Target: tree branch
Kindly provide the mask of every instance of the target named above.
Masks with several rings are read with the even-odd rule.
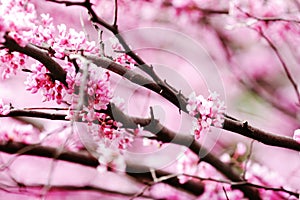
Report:
[[[289,137],[277,135],[275,134],[266,132],[259,129],[251,126],[242,122],[226,118],[223,127],[223,129],[242,135],[249,138],[255,139],[255,140],[267,145],[273,146],[280,147],[297,151],[300,151],[300,144],[296,142],[296,141]]]
[[[60,65],[56,62],[49,56],[47,51],[41,49],[31,44],[28,44],[24,47],[22,47],[10,37],[7,34],[3,37],[5,38],[5,42],[3,44],[9,51],[13,52],[15,51],[26,55],[33,58],[38,61],[42,63],[51,73],[52,77],[56,80],[60,81],[62,83],[67,87],[68,87],[68,85],[66,81],[66,74],[67,74]]]
[[[103,58],[89,54],[86,54],[85,57],[92,62],[97,65],[113,72],[127,79],[132,82],[148,89],[158,94],[166,99],[176,106],[181,110],[188,113],[186,108],[187,102],[187,98],[180,94],[176,95],[172,90],[163,90],[161,86],[147,78],[128,69],[123,66],[116,63],[106,58]],[[287,137],[276,135],[271,133],[267,133],[258,129],[254,128],[249,129],[241,128],[243,123],[228,119],[226,116],[225,121],[223,129],[251,138],[268,145],[281,147],[298,151],[300,151],[300,145],[292,139]],[[29,44],[24,47],[19,46],[15,41],[6,35],[6,41],[4,44],[8,49],[12,51],[16,51],[27,55],[41,62],[53,75],[53,77],[61,82],[66,85],[66,73],[57,62],[56,62],[48,55],[46,50],[39,48],[31,44]],[[46,118],[51,119],[48,114]],[[13,115],[14,112],[8,115]],[[22,114],[28,114],[27,112]]]

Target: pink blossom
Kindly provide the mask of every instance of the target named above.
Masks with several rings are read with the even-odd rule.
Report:
[[[245,144],[241,142],[240,141],[237,145],[236,150],[237,155],[241,156],[245,155],[246,151],[247,153],[247,148]]]
[[[125,66],[125,67],[129,69],[133,69],[136,63],[131,57],[126,54],[123,54],[119,56],[114,60],[115,62]]]
[[[193,122],[193,136],[194,134],[196,139],[199,139],[201,134],[209,131],[210,126],[212,126],[221,127],[224,119],[223,115],[225,110],[224,102],[223,102],[218,98],[218,94],[214,92],[213,94],[212,91],[206,100],[202,95],[197,96],[194,92],[190,94],[187,107],[189,114],[197,118],[197,120]]]
[[[198,171],[198,164],[199,158],[192,152],[188,149],[186,149],[184,153],[178,158],[177,163],[177,170],[180,174],[181,173],[192,175],[197,175]],[[191,179],[190,177],[186,176],[183,175],[178,177],[180,183],[182,184],[186,182]]]
[[[125,161],[123,156],[117,151],[112,150],[111,148],[107,148],[107,147],[103,145],[99,145],[97,151],[98,153],[99,151],[100,155],[98,159],[101,166],[102,165],[106,167],[104,168],[109,168],[115,171],[119,171],[124,172],[126,167]]]
[[[14,125],[11,130],[2,129],[5,127],[1,127],[0,133],[0,137],[1,141],[13,141],[22,142],[28,144],[36,143],[39,142],[38,134],[38,130],[35,129],[31,124],[25,125],[21,125],[17,124],[19,125]]]
[[[9,104],[5,104],[1,98],[0,99],[0,114],[2,115],[6,115],[10,113],[10,109],[11,109]]]
[[[299,143],[300,143],[300,129],[296,129],[294,132],[293,139]]]

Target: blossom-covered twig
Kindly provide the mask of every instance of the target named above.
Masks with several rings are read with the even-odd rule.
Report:
[[[57,3],[64,4],[67,6],[81,6],[85,8],[89,13],[91,17],[91,21],[102,26],[114,34],[124,49],[124,53],[132,58],[138,65],[138,67],[150,76],[160,89],[160,93],[166,93],[170,96],[168,100],[173,99],[175,103],[176,106],[181,110],[183,106],[179,100],[178,102],[178,96],[181,96],[173,92],[173,88],[170,88],[169,85],[164,82],[156,73],[153,68],[153,66],[149,66],[145,61],[132,50],[123,37],[120,32],[116,23],[116,26],[115,24],[111,25],[98,16],[92,7],[92,2],[91,4],[90,0],[86,0],[83,2],[62,1],[52,0],[46,0],[48,1]]]

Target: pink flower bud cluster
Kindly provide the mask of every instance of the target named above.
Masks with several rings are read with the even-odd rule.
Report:
[[[114,60],[115,62],[124,66],[128,69],[133,69],[135,65],[136,62],[129,56],[126,54],[124,53],[122,54],[115,59]]]
[[[37,62],[37,63],[31,65],[31,73],[28,74],[27,79],[25,82],[25,88],[32,93],[36,93],[40,90],[43,96],[43,102],[47,101],[56,100],[57,104],[61,104],[65,91],[65,86],[61,83],[58,81],[54,81],[50,73],[46,68],[45,66]]]
[[[94,143],[98,145],[96,151],[99,156],[99,161],[101,165],[101,171],[105,168],[109,168],[113,170],[124,171],[125,169],[125,161],[123,156],[122,156],[125,151],[131,144],[133,140],[133,135],[126,132],[124,128],[122,128],[122,124],[112,119],[106,114],[97,112],[95,115],[96,120],[90,124],[89,129],[89,133],[92,135]]]
[[[210,126],[221,127],[224,121],[224,113],[225,109],[224,102],[219,99],[219,95],[215,92],[210,94],[207,99],[206,97],[205,99],[202,95],[196,96],[196,95],[194,91],[189,97],[187,108],[188,111],[190,115],[196,117],[197,119],[194,124],[193,133],[194,134],[196,139],[199,139],[201,134],[208,132],[210,128]]]

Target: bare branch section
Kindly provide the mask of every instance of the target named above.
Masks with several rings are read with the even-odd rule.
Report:
[[[115,28],[119,28],[117,27],[118,13],[118,0],[115,0],[115,6],[114,10],[115,8],[114,13],[114,20],[113,25]]]
[[[272,146],[280,147],[297,151],[300,151],[300,144],[296,142],[296,141],[289,137],[279,135],[271,133],[266,132],[259,129],[251,126],[247,124],[245,127],[245,123],[227,118],[226,117],[223,127],[223,129],[236,133],[237,133],[246,137],[251,138],[264,144]]]

